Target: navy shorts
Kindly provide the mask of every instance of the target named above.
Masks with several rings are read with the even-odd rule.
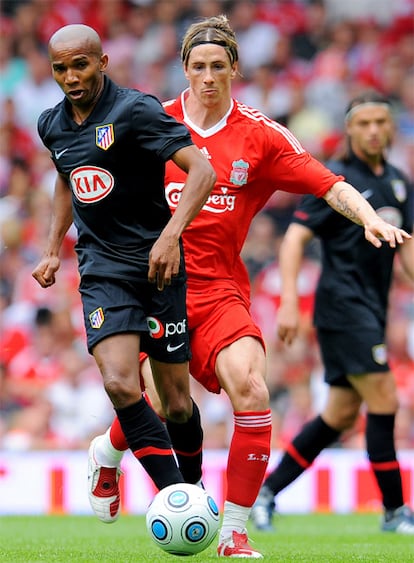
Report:
[[[81,295],[87,339],[88,350],[92,354],[93,347],[106,337],[123,333],[138,333],[141,338],[140,349],[156,360],[168,363],[184,363],[190,359],[189,337],[186,307],[186,285],[184,281],[174,280],[160,292],[155,285],[145,281],[126,281],[121,279],[86,276],[81,280],[79,291]]]
[[[325,370],[325,381],[330,385],[344,387],[351,387],[346,375],[364,375],[370,373],[386,372],[390,370],[387,360],[387,352],[384,340],[384,332],[380,328],[372,330],[335,331],[318,328],[317,334]]]

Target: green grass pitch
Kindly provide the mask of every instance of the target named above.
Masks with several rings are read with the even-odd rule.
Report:
[[[118,522],[107,526],[91,516],[0,516],[0,560],[9,563],[35,563],[39,562],[56,563],[80,562],[109,563],[145,563],[172,562],[182,560],[198,562],[217,561],[215,539],[209,548],[200,554],[184,558],[166,554],[154,545],[147,534],[144,516],[122,515]],[[277,530],[274,534],[260,533],[250,528],[250,536],[253,546],[263,553],[265,561],[285,563],[294,562],[313,563],[350,562],[391,563],[414,563],[414,537],[379,532],[379,516],[375,514],[332,515],[325,514],[305,515],[276,515],[275,520]]]

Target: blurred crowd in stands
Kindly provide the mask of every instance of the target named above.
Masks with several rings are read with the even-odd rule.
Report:
[[[0,353],[0,450],[49,449],[75,449],[87,447],[92,436],[102,432],[112,420],[113,411],[101,384],[100,376],[86,350],[74,250],[75,233],[70,229],[65,241],[57,284],[46,290],[40,288],[30,275],[39,258],[48,230],[55,173],[49,154],[41,145],[35,128],[40,111],[59,102],[63,95],[52,79],[47,54],[47,42],[53,31],[65,24],[83,22],[95,28],[100,33],[110,60],[108,74],[121,85],[141,89],[157,95],[162,101],[176,96],[186,85],[179,57],[179,47],[184,29],[197,18],[226,13],[237,35],[240,48],[240,74],[234,82],[234,96],[288,126],[307,149],[324,162],[341,147],[344,110],[349,99],[365,87],[375,87],[393,100],[397,128],[389,159],[414,180],[414,0],[362,0],[345,2],[336,0],[2,0],[0,20]],[[278,247],[297,200],[296,196],[277,192],[252,225],[243,253],[252,281],[252,309],[264,333],[268,348],[268,378],[274,418],[273,448],[279,448],[296,434],[301,425],[318,412],[325,395],[322,367],[312,325],[313,294],[319,271],[319,245],[311,246],[300,277],[302,324],[299,339],[289,349],[277,340],[276,329],[279,290]],[[390,305],[388,340],[391,362],[399,384],[401,406],[397,421],[397,447],[414,448],[414,289],[403,276],[397,264]],[[200,403],[208,448],[227,447],[232,424],[232,412],[226,396],[207,394],[194,382],[194,394]],[[340,442],[339,447],[362,447],[364,417],[362,413],[360,423]]]

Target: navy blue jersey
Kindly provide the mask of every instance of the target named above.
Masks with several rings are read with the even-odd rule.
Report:
[[[318,199],[312,196],[304,196],[294,214],[293,221],[309,228],[320,238],[322,246],[322,269],[316,293],[314,320],[317,327],[328,329],[348,329],[380,326],[385,327],[388,300],[395,250],[385,243],[378,249],[365,239],[364,229],[336,212],[322,199]],[[348,161],[335,161],[326,165],[336,174],[340,174],[364,196],[384,220],[411,233],[413,225],[413,194],[412,187],[404,174],[387,162],[384,166],[384,173],[380,176],[376,176],[367,165],[352,154]]]
[[[136,90],[119,87],[106,77],[102,95],[90,116],[80,126],[71,118],[71,106],[66,99],[54,107],[43,112],[38,121],[38,132],[44,144],[51,152],[52,158],[59,173],[66,177],[72,190],[73,218],[78,234],[76,249],[78,256],[80,274],[136,280],[147,279],[149,251],[171,216],[165,196],[164,183],[165,163],[178,150],[193,143],[185,126],[179,123],[165,112],[160,102],[153,96]],[[181,275],[184,276],[182,257]]]

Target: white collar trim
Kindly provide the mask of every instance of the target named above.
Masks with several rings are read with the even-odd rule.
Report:
[[[181,97],[181,101],[184,119],[184,122],[201,137],[206,138],[211,136],[215,134],[221,130],[226,126],[228,117],[232,111],[234,106],[234,102],[232,98],[229,110],[226,113],[217,123],[208,129],[203,129],[199,127],[194,123],[190,119],[186,111],[185,104],[185,95],[189,89],[187,89],[182,92]]]

